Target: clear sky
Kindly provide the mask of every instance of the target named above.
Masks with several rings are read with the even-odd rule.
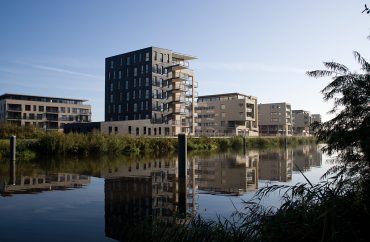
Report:
[[[93,121],[100,121],[104,120],[104,59],[110,56],[150,46],[156,46],[196,56],[200,58],[191,63],[199,83],[198,95],[203,95],[227,92],[238,92],[259,97],[259,103],[274,102],[290,102],[293,109],[305,109],[325,116],[331,105],[322,101],[321,90],[330,80],[308,78],[305,74],[306,70],[322,69],[322,61],[334,61],[342,63],[352,68],[359,69],[351,53],[356,49],[366,58],[370,48],[370,41],[366,39],[370,32],[370,15],[361,14],[366,2],[370,7],[370,1],[358,0],[279,0],[255,1],[249,0],[188,0],[184,1],[164,0],[141,1],[95,0],[65,0],[61,1],[39,0],[11,0],[0,1],[0,93],[18,93],[88,99],[93,108]]]

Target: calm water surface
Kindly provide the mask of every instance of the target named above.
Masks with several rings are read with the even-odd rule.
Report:
[[[331,165],[326,161],[328,157],[315,146],[304,146],[295,148],[268,150],[252,150],[242,153],[202,154],[189,154],[187,168],[187,179],[179,178],[177,161],[176,157],[168,158],[114,158],[64,159],[33,162],[17,162],[15,177],[11,177],[8,163],[0,162],[0,241],[114,241],[122,239],[122,235],[129,224],[134,224],[150,216],[163,220],[171,221],[174,214],[198,214],[208,219],[215,219],[219,216],[227,218],[237,209],[243,209],[243,201],[251,198],[257,189],[270,184],[293,184],[306,181],[299,171],[301,169],[311,182],[319,182],[321,176]],[[267,205],[279,206],[281,196],[277,193],[270,196],[263,202]]]

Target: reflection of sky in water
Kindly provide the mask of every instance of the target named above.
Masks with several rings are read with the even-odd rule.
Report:
[[[113,241],[105,236],[106,216],[105,209],[107,209],[107,198],[104,189],[105,179],[92,177],[88,184],[77,189],[61,190],[55,190],[32,194],[16,194],[9,197],[0,197],[0,241],[22,241],[26,240],[37,241],[55,241],[65,241],[69,240],[78,241]],[[213,191],[198,191],[195,196],[196,209],[199,214],[206,218],[216,219],[217,216],[228,217],[237,209],[243,210],[243,200],[249,200],[254,194],[253,188],[251,191],[242,192],[240,196],[230,195],[222,195],[222,192],[215,195],[209,194]],[[305,167],[305,176],[313,183],[317,183],[322,175],[331,165],[326,161],[328,157],[322,154],[321,167],[309,167]],[[292,176],[289,182],[285,182],[261,180],[258,181],[258,187],[262,187],[267,184],[293,184],[306,182],[303,176],[291,165]],[[219,169],[230,173],[245,169],[239,164],[229,161],[225,162],[218,162],[219,167],[210,165],[217,173]],[[269,196],[263,204],[275,206],[280,204],[280,196],[276,193]],[[303,157],[299,164],[304,166],[308,160],[312,160],[309,155],[302,155],[301,153],[293,154],[293,157]],[[268,158],[273,165],[276,159],[281,161],[281,155],[275,152],[272,156],[268,153]],[[128,168],[126,164],[117,170],[127,172]],[[131,169],[136,170],[135,165]],[[221,161],[223,156],[215,156],[220,157]],[[245,181],[245,177],[240,179]],[[266,165],[270,166],[270,162]],[[213,185],[218,186],[214,182]],[[188,203],[192,199],[188,199]]]

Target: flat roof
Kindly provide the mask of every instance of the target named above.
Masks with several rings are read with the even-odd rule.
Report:
[[[197,59],[197,57],[190,55],[177,52],[172,51],[174,50],[159,47],[153,46],[149,46],[151,47],[147,47],[131,51],[130,51],[123,53],[107,57],[106,58],[106,59],[123,55],[139,51],[144,51],[142,50],[157,48],[157,49],[161,49],[165,50],[170,51],[172,52],[172,56],[175,58],[183,59],[186,60],[190,60]]]
[[[252,97],[256,98],[256,97],[249,95],[239,93],[235,92],[236,93],[230,93],[216,94],[208,95],[198,96],[198,98],[206,98],[217,97],[232,96],[236,96],[238,95],[246,97]]]
[[[47,96],[31,95],[24,94],[10,93],[5,93],[0,96],[0,99],[5,99],[9,96],[20,96],[27,97],[40,98],[57,99],[63,100],[78,101],[85,102],[89,100],[85,99],[79,99],[71,98],[55,97]]]

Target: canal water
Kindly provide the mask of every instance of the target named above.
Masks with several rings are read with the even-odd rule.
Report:
[[[320,146],[300,146],[295,148],[260,150],[249,150],[245,152],[210,153],[188,154],[186,179],[179,178],[177,159],[171,156],[159,158],[143,157],[114,157],[59,159],[49,159],[45,161],[18,162],[15,168],[15,177],[11,177],[13,173],[6,162],[0,162],[0,241],[113,241],[122,240],[123,231],[129,226],[150,217],[170,222],[174,215],[184,214],[188,216],[196,214],[206,219],[215,220],[219,218],[230,219],[235,210],[242,211],[245,206],[244,201],[250,200],[258,189],[273,184],[281,184],[290,185],[307,182],[301,172],[313,183],[320,182],[320,177],[331,165],[327,156],[320,151]],[[262,200],[265,205],[278,207],[281,202],[281,195],[277,192]]]

